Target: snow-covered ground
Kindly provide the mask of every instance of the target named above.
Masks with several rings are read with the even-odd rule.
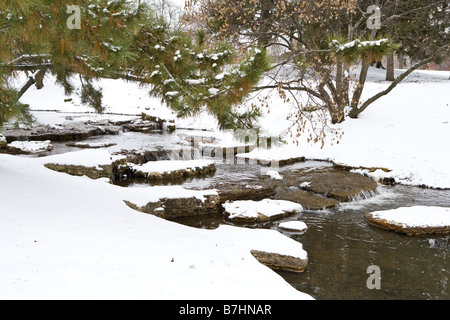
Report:
[[[193,229],[137,212],[127,207],[123,201],[134,193],[135,199],[150,200],[157,194],[176,194],[181,187],[141,188],[125,189],[111,185],[102,180],[91,180],[85,177],[75,177],[47,170],[42,164],[43,160],[0,155],[0,201],[1,205],[0,224],[0,299],[272,299],[311,299],[308,295],[298,292],[275,273],[261,264],[251,255],[250,250],[258,250],[296,256],[304,253],[302,245],[272,230],[254,230],[223,226],[214,231]]]

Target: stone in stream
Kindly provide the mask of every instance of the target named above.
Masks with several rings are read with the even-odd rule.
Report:
[[[158,161],[148,162],[142,165],[128,164],[129,172],[133,178],[141,178],[149,180],[178,179],[195,176],[203,176],[216,173],[216,167],[213,162],[206,160],[198,160],[178,161],[174,161]]]
[[[412,236],[421,236],[435,234],[450,234],[450,208],[440,207],[414,206],[416,207],[407,207],[390,210],[374,212],[366,214],[366,217],[369,223],[385,229]]]
[[[304,272],[308,264],[308,259],[306,258],[295,257],[274,253],[266,252],[262,251],[252,250],[251,253],[259,262],[268,267],[274,270],[293,272],[299,273]]]
[[[189,217],[193,217],[209,215],[217,212],[220,204],[219,197],[216,193],[211,192],[211,194],[204,195],[204,199],[199,199],[198,197],[176,198],[165,198],[155,202],[150,202],[143,206],[136,205],[129,201],[124,202],[131,208],[140,212],[154,215],[168,220],[173,219]]]
[[[21,141],[44,141],[48,140],[53,141],[72,141],[83,140],[91,137],[105,134],[105,130],[101,126],[79,123],[73,123],[73,124],[61,126],[40,126],[27,129],[5,129],[4,134],[8,142]]]
[[[341,170],[334,170],[329,172],[319,173],[313,177],[312,181],[305,182],[300,186],[305,190],[323,195],[327,197],[335,199],[342,202],[346,202],[350,201],[359,195],[365,193],[372,193],[376,191],[378,187],[377,182],[360,174]]]
[[[66,146],[75,148],[86,149],[96,149],[107,148],[118,145],[115,143],[105,143],[87,142],[73,142],[75,143],[70,143],[66,144]]]
[[[16,155],[23,154],[29,155],[34,154],[39,154],[53,150],[53,145],[52,147],[51,141],[47,140],[48,141],[15,141],[11,143],[6,146],[6,150],[8,154]]]
[[[239,222],[261,222],[273,220],[285,217],[302,211],[303,207],[299,204],[289,201],[265,199],[260,201],[241,201],[227,202],[222,205],[224,209],[224,214],[231,220]]]
[[[294,202],[298,203],[302,205],[304,209],[311,210],[322,210],[335,207],[335,206],[339,205],[339,201],[335,199],[321,196],[307,191],[296,188],[292,189],[284,189],[276,193],[275,199],[281,200],[285,200]]]
[[[221,204],[222,204],[228,201],[247,200],[260,201],[271,197],[275,195],[276,191],[272,185],[262,184],[256,184],[252,181],[247,182],[243,181],[241,182],[235,182],[219,183],[212,186],[212,188],[217,190],[220,197]]]

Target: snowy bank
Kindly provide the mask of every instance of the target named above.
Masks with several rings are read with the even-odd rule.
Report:
[[[124,189],[107,183],[102,179],[92,180],[86,177],[75,177],[51,171],[43,167],[40,159],[20,158],[8,155],[0,155],[0,201],[1,205],[0,224],[0,275],[0,299],[311,299],[309,295],[298,292],[273,271],[259,263],[251,254],[251,249],[288,255],[303,253],[301,244],[272,230],[254,230],[224,226],[214,231],[189,228],[149,215],[142,214],[127,207],[123,201],[133,193],[136,199],[149,199],[159,193],[169,194],[177,190],[168,187]]]
[[[383,173],[383,178],[391,178],[400,184],[450,189],[450,149],[445,146],[445,137],[450,136],[450,109],[448,93],[450,87],[449,72],[425,71],[416,71],[404,82],[400,84],[388,95],[381,98],[360,115],[359,119],[348,119],[343,123],[332,127],[343,130],[344,134],[339,144],[331,144],[331,133],[322,149],[320,143],[314,145],[306,141],[306,134],[297,140],[289,139],[289,132],[295,137],[297,133],[293,122],[286,119],[290,113],[295,111],[295,107],[282,102],[276,95],[272,97],[272,108],[261,120],[261,125],[274,135],[279,134],[284,135],[290,144],[285,147],[263,152],[266,159],[275,158],[286,153],[285,149],[292,148],[289,152],[311,159],[332,161],[338,164],[356,168],[389,168],[389,173]],[[363,95],[364,100],[387,88],[391,83],[382,80],[386,71],[370,67],[369,76]],[[259,155],[256,150],[253,155]],[[396,70],[397,75],[402,71]]]
[[[374,224],[387,229],[410,235],[441,234],[446,234],[450,233],[450,208],[436,207],[414,206],[416,207],[405,207],[392,210],[382,211],[370,213],[366,215],[368,221]]]

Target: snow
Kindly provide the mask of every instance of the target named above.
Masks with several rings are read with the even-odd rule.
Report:
[[[246,201],[242,201],[226,202],[223,206],[230,219],[243,218],[257,218],[261,215],[269,218],[275,216],[285,213],[292,212],[300,212],[304,209],[301,205],[293,202],[281,200],[276,200],[266,199],[258,202],[250,200]]]
[[[343,51],[343,50],[355,47],[367,47],[380,46],[385,43],[390,41],[388,40],[390,39],[383,39],[372,41],[361,41],[357,39],[342,45],[339,45],[339,42],[336,40],[332,40],[329,46],[338,45],[337,51]]]
[[[18,149],[25,153],[36,154],[34,153],[39,153],[52,150],[53,146],[51,145],[51,141],[47,140],[48,141],[15,141],[9,144],[8,143],[8,147],[11,147],[15,149]]]
[[[205,168],[215,163],[209,160],[177,160],[175,161],[154,161],[148,162],[142,165],[138,165],[130,164],[130,168],[134,170],[146,173],[158,173],[162,174],[165,173],[169,173],[180,170],[194,170],[197,168]]]
[[[97,167],[105,165],[109,165],[113,162],[118,160],[122,158],[127,158],[124,156],[113,156],[106,150],[83,150],[79,151],[56,155],[45,157],[38,160],[43,163],[48,164],[68,165],[90,167]]]
[[[301,244],[284,236],[273,230],[259,230],[222,226],[215,230],[203,230],[190,228],[137,212],[126,206],[124,202],[134,192],[138,198],[146,194],[151,198],[156,193],[168,193],[158,187],[136,188],[123,188],[111,185],[103,181],[61,174],[44,168],[38,159],[21,158],[8,155],[0,155],[0,201],[2,209],[0,216],[0,275],[0,299],[179,299],[183,300],[212,299],[311,299],[311,297],[296,290],[275,273],[255,260],[249,251],[256,250],[299,256],[304,254]]]
[[[1,134],[0,135],[0,144],[3,143],[7,142],[6,137]]]
[[[414,206],[412,207],[404,207],[396,209],[383,211],[374,212],[370,214],[374,219],[385,220],[389,223],[401,226],[406,228],[425,227],[441,227],[450,226],[450,208],[440,207],[434,207]]]
[[[266,172],[265,175],[269,176],[271,179],[276,180],[283,180],[283,177],[279,174],[280,173],[274,170],[270,170]]]
[[[295,231],[302,232],[306,231],[308,228],[306,224],[304,222],[300,221],[290,221],[288,222],[284,222],[279,224],[279,228],[284,229],[291,231]]]

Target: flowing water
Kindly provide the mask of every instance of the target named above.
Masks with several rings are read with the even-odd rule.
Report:
[[[308,254],[309,263],[306,271],[300,274],[279,272],[282,277],[294,287],[318,299],[436,299],[443,300],[450,299],[449,274],[448,266],[450,262],[450,236],[409,237],[369,225],[364,216],[367,212],[417,205],[450,207],[450,190],[433,190],[401,186],[382,186],[378,194],[360,198],[332,209],[319,211],[305,211],[300,214],[278,221],[256,224],[239,225],[244,227],[276,229],[293,239],[301,243]],[[257,165],[241,164],[228,164],[218,161],[216,175],[201,179],[197,178],[181,182],[185,187],[206,189],[216,183],[239,182],[261,182],[261,170],[267,170]],[[107,149],[111,151],[119,151],[123,149],[131,149],[142,150],[174,146],[174,135],[147,135],[135,133],[130,133],[117,136],[107,136],[88,140],[92,142],[114,142],[118,145]],[[222,224],[233,224],[217,213],[210,217],[183,219],[176,222],[199,228],[215,229]],[[285,175],[291,172],[311,174],[316,170],[331,167],[329,163],[309,161],[281,168],[280,174]],[[303,234],[284,231],[278,228],[279,222],[299,220],[308,224],[308,230]],[[379,266],[381,273],[381,288],[370,290],[366,284],[370,274],[366,270],[371,266]],[[75,150],[62,144],[55,144],[54,154]],[[128,187],[136,185],[129,182]]]

